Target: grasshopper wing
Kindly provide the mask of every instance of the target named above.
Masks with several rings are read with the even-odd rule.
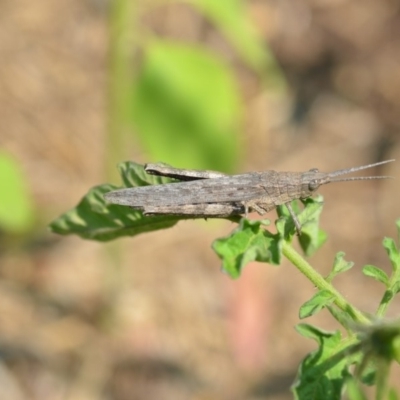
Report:
[[[265,184],[268,177],[272,181],[277,173],[274,171],[257,172],[210,179],[203,179],[192,181],[129,188],[117,190],[105,194],[105,199],[110,203],[128,206],[141,209],[148,207],[158,207],[193,204],[245,202],[262,197],[268,196],[268,186],[272,189],[274,185]]]

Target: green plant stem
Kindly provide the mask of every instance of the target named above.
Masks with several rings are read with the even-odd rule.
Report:
[[[133,70],[132,55],[134,51],[134,35],[136,27],[136,13],[137,0],[114,0],[110,2],[109,23],[109,46],[108,59],[109,63],[108,86],[108,121],[105,158],[105,179],[109,182],[120,182],[117,166],[119,162],[127,156],[125,152],[127,148],[127,138],[130,131],[129,119],[131,90],[133,83]],[[106,295],[110,298],[116,297],[125,283],[121,259],[121,243],[114,243],[105,247],[105,267],[103,284]],[[112,316],[108,315],[106,320],[111,320]],[[109,315],[115,310],[110,309]]]
[[[327,290],[335,297],[334,302],[337,307],[351,315],[352,319],[356,322],[365,324],[369,322],[368,318],[363,315],[362,312],[357,309],[353,306],[328,282],[294,249],[290,243],[283,241],[282,248],[283,255],[302,273],[320,290]]]
[[[390,362],[387,360],[380,360],[378,363],[377,373],[376,380],[376,392],[375,399],[378,400],[383,400],[387,398],[387,394],[389,390],[389,387],[388,382],[389,378]]]
[[[388,296],[387,295],[389,291],[390,290],[386,290],[382,299],[377,310],[376,315],[379,318],[383,317],[388,307],[389,303],[389,301],[385,301],[385,300]]]

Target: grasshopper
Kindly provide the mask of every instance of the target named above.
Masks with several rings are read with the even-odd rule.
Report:
[[[308,198],[313,195],[320,186],[332,182],[336,182],[390,178],[389,176],[339,177],[343,175],[395,161],[392,159],[381,162],[324,173],[315,168],[305,172],[279,172],[271,170],[262,172],[253,172],[236,175],[228,175],[215,171],[178,169],[163,163],[145,164],[145,171],[149,174],[173,178],[179,182],[122,189],[109,192],[104,195],[105,199],[110,203],[128,206],[142,211],[144,215],[166,214],[199,217],[227,217],[243,214],[247,215],[249,211],[255,211],[262,215],[274,209],[280,205],[286,205],[299,235],[301,231],[301,226],[290,204],[292,200]]]

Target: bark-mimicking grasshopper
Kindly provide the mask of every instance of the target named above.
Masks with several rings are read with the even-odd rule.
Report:
[[[388,160],[363,166],[339,170],[329,173],[324,173],[315,168],[305,172],[278,172],[274,171],[254,172],[236,175],[226,175],[221,172],[179,169],[162,163],[145,165],[145,171],[149,174],[175,178],[181,182],[121,189],[106,193],[104,197],[110,203],[128,206],[137,209],[142,210],[144,215],[166,214],[199,217],[226,217],[243,214],[247,215],[251,209],[262,215],[280,205],[285,204],[300,235],[301,226],[289,203],[295,199],[303,199],[311,196],[321,185],[334,182],[391,178],[387,176],[375,176],[336,178],[339,176],[391,162],[395,160]]]

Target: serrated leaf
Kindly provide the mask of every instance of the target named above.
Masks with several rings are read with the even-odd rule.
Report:
[[[203,48],[171,41],[161,41],[153,40],[147,44],[142,67],[135,83],[132,106],[132,122],[143,146],[153,159],[171,162],[176,166],[196,168],[208,168],[229,172],[235,171],[240,154],[239,136],[243,112],[242,102],[234,75],[228,63],[224,63],[213,53]]]
[[[177,223],[182,218],[169,216],[156,216],[146,217],[139,211],[126,207],[106,204],[103,195],[108,192],[118,188],[112,185],[101,185],[90,189],[76,207],[63,214],[50,224],[50,229],[55,233],[63,235],[75,234],[83,238],[101,241],[107,241],[126,236],[134,236],[143,233],[171,227]]]
[[[319,195],[315,198],[309,198],[301,201],[304,205],[304,208],[301,212],[297,199],[291,203],[293,210],[297,216],[301,226],[301,234],[298,238],[300,245],[307,256],[311,255],[323,245],[327,238],[327,236],[325,232],[319,229],[319,221],[323,203],[323,197]],[[285,205],[277,207],[278,216],[282,217],[276,221],[277,230],[285,240],[290,241],[296,233],[294,222]]]
[[[6,231],[17,232],[21,232],[26,230],[32,225],[33,219],[33,207],[31,199],[28,193],[26,182],[20,167],[15,159],[9,154],[2,152],[0,156],[0,228]]]
[[[299,314],[300,320],[311,316],[315,314],[321,310],[325,307],[333,302],[334,296],[327,290],[322,290],[317,293],[309,300],[300,307]]]
[[[331,282],[335,276],[346,271],[350,269],[354,266],[354,262],[348,262],[344,260],[345,253],[343,252],[338,252],[335,257],[335,258],[332,269],[330,273],[326,279],[329,282]]]
[[[226,272],[233,278],[239,277],[243,267],[251,261],[258,261],[265,262],[276,265],[279,265],[281,261],[281,252],[279,235],[274,235],[264,229],[265,222],[261,221],[249,221],[243,217],[238,227],[228,237],[215,240],[212,246],[214,250],[223,261],[222,268]]]
[[[382,302],[389,302],[396,294],[400,292],[400,252],[393,239],[389,238],[384,238],[383,245],[388,255],[391,262],[392,268],[392,274],[387,284],[388,288],[385,293]],[[397,229],[400,237],[400,219],[396,221]]]
[[[384,238],[383,242],[383,246],[386,250],[392,265],[393,271],[395,274],[399,272],[400,266],[400,254],[398,249],[393,239],[391,238]]]
[[[144,216],[142,212],[128,207],[108,204],[104,199],[103,195],[108,192],[119,188],[109,184],[104,184],[93,188],[84,196],[77,206],[59,217],[50,224],[50,229],[55,233],[63,235],[75,234],[83,238],[101,241],[107,241],[126,236],[134,236],[143,233],[172,227],[180,220],[189,218],[174,216]],[[124,162],[118,166],[123,181],[127,187],[166,183],[172,181],[167,178],[163,178],[147,174],[144,170],[142,165],[132,162]]]
[[[293,236],[297,233],[294,222],[290,214],[286,205],[281,205],[276,207],[278,218],[275,222],[278,232],[286,241],[291,242]],[[296,215],[300,214],[301,210],[300,209],[299,203],[296,199],[290,203],[293,210]]]
[[[322,230],[319,227],[320,216],[323,208],[323,197],[320,195],[314,198],[309,198],[302,201],[305,206],[304,210],[299,214],[299,220],[302,226],[301,234],[299,237],[299,242],[302,249],[307,256],[310,256],[316,252],[327,240],[327,234]]]
[[[365,265],[362,270],[363,274],[369,277],[373,278],[379,282],[383,283],[387,288],[389,284],[389,279],[386,273],[381,269],[375,266],[371,265]]]
[[[341,335],[340,331],[329,333],[307,324],[299,324],[295,329],[304,336],[316,340],[319,345],[318,349],[310,353],[302,362],[299,368],[296,381],[292,387],[295,398],[299,400],[336,400],[340,399],[345,379],[348,375],[348,371],[346,354],[343,350],[343,346],[341,342]]]

